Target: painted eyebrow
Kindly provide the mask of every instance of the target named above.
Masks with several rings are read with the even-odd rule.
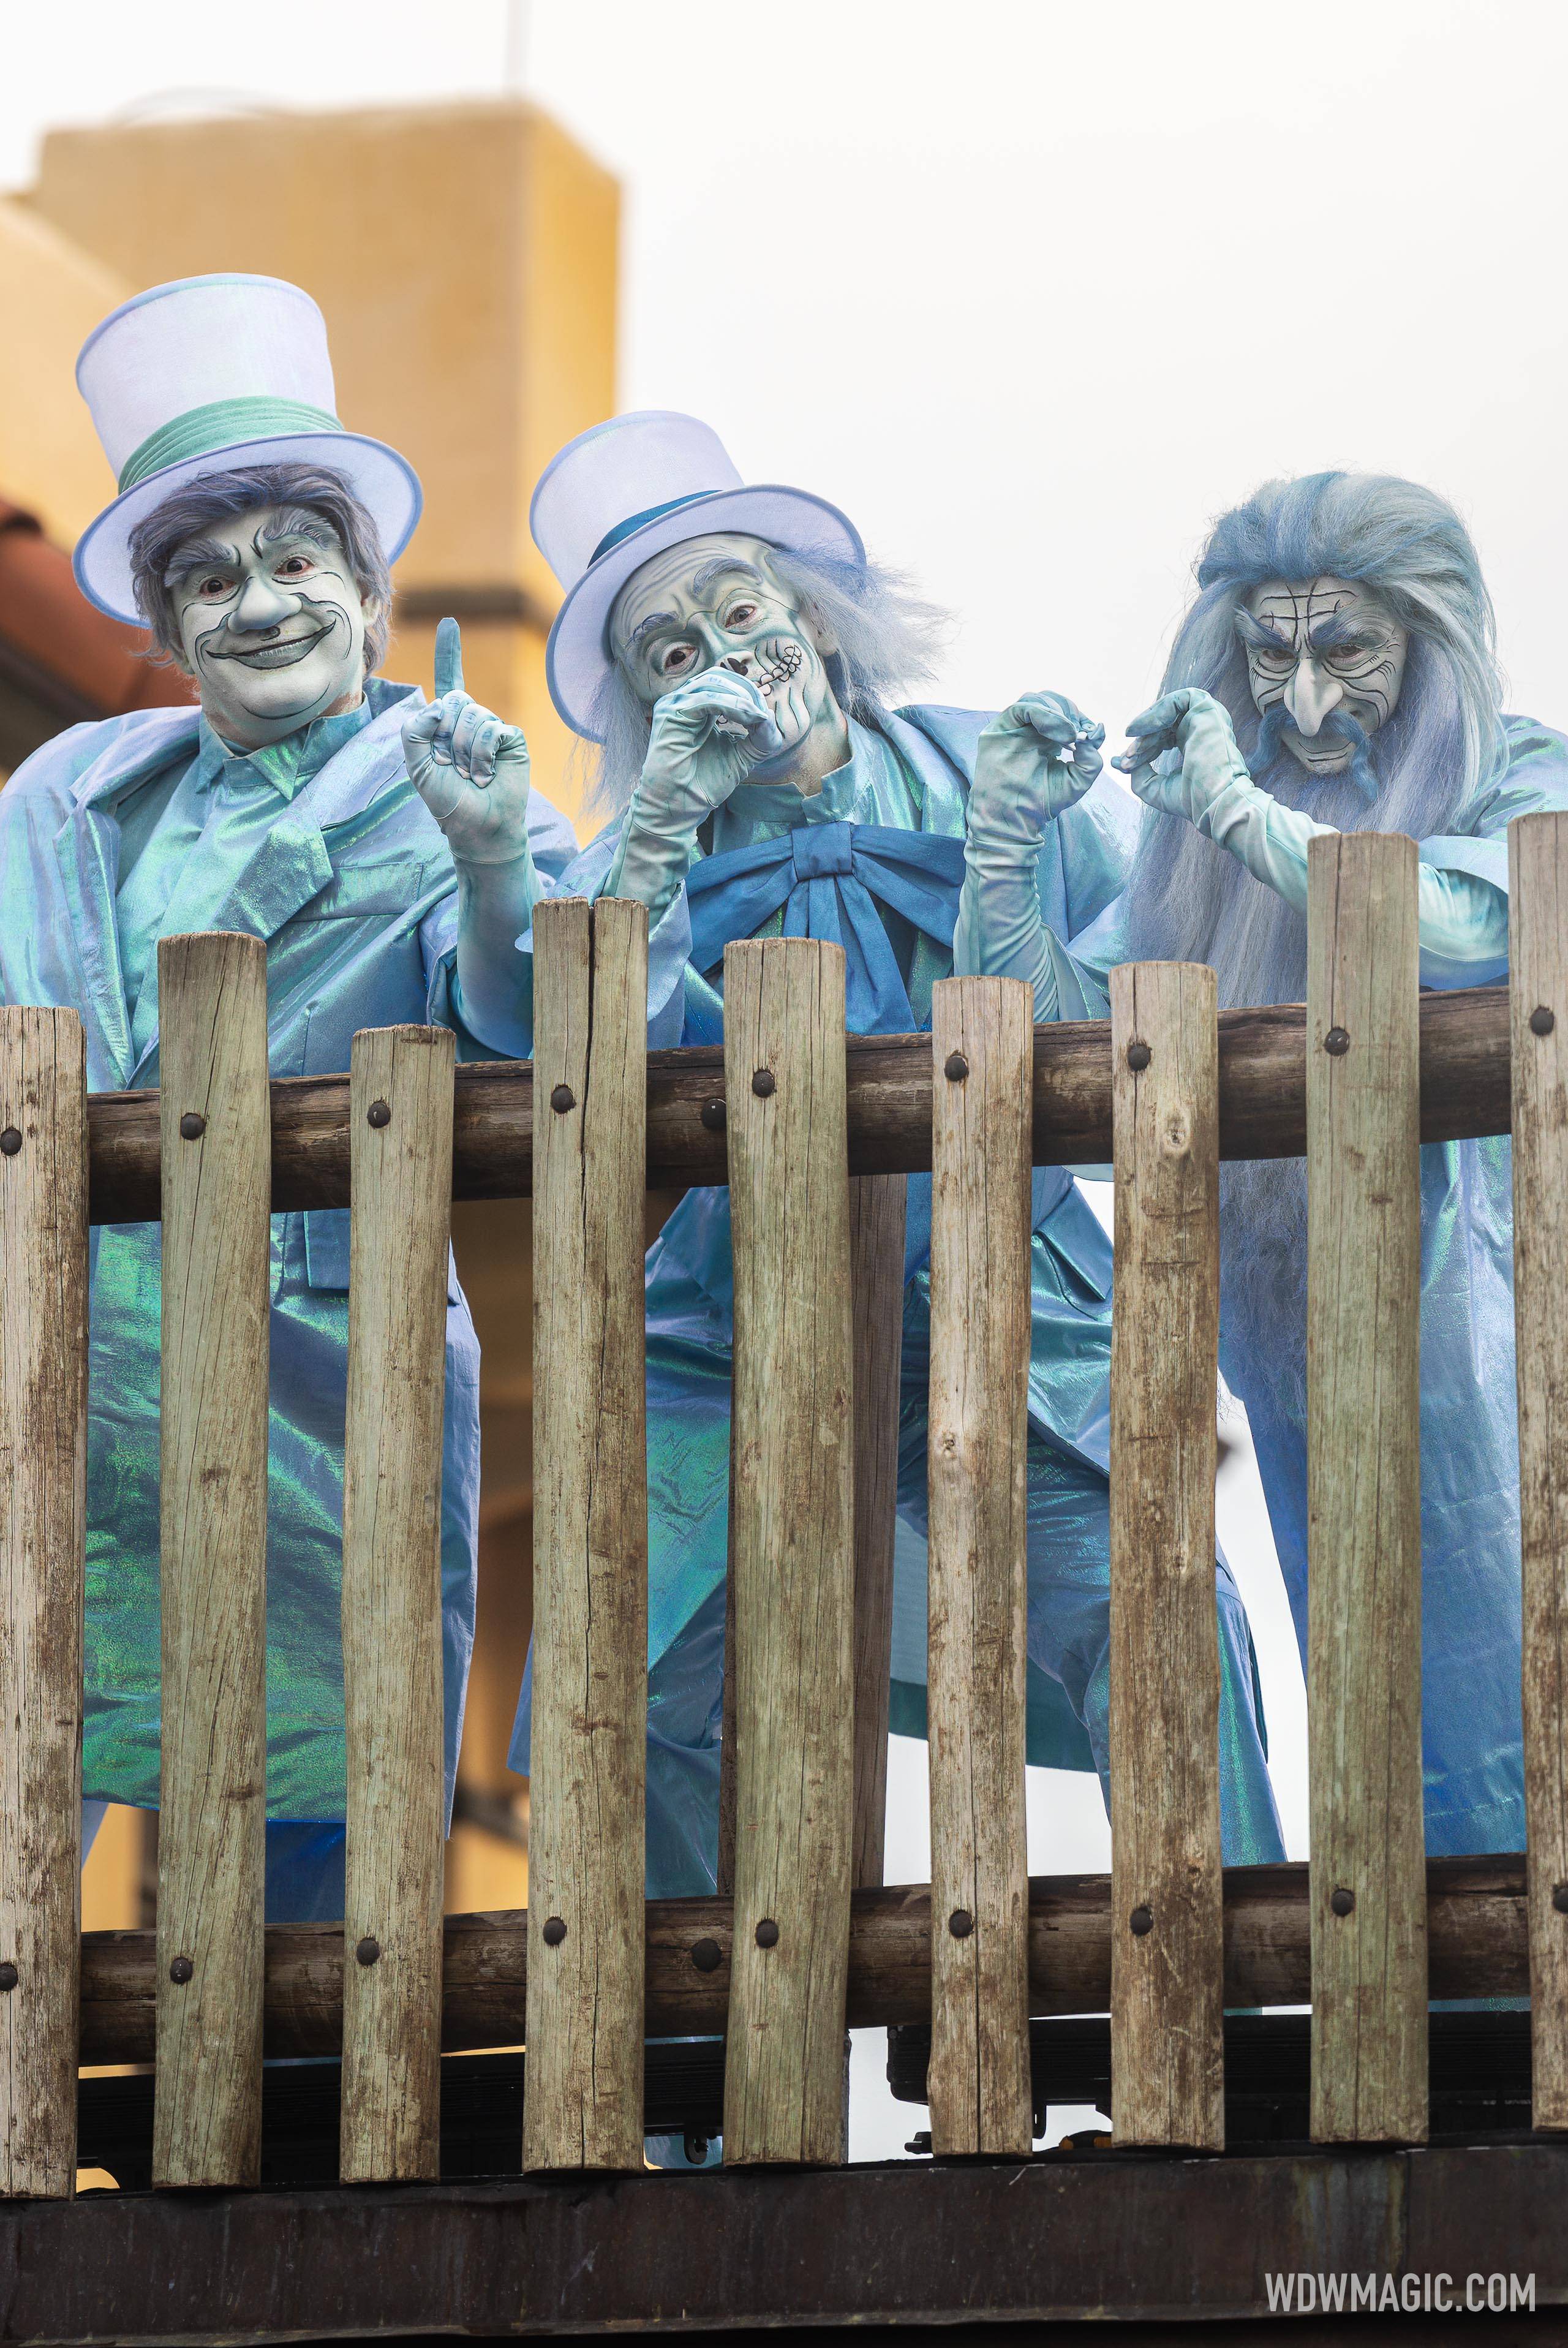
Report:
[[[741,558],[731,556],[717,558],[705,566],[692,580],[693,593],[702,593],[716,579],[727,574],[740,575],[760,585],[766,584],[762,573]]]
[[[640,645],[645,637],[660,627],[670,625],[679,625],[679,615],[672,612],[655,612],[646,616],[632,633],[630,642],[634,648]]]
[[[179,549],[171,558],[163,574],[163,585],[172,587],[187,579],[192,572],[206,565],[233,568],[239,563],[239,551],[235,544],[212,539],[197,539]]]
[[[1319,623],[1314,623],[1309,632],[1309,641],[1314,650],[1330,650],[1347,641],[1364,641],[1377,633],[1370,613],[1350,615],[1342,608]]]
[[[259,554],[266,548],[287,540],[298,539],[321,548],[331,549],[337,545],[336,534],[324,519],[307,509],[289,509],[283,511],[274,525],[259,529],[253,541],[253,549]]]
[[[1235,627],[1243,643],[1253,648],[1295,654],[1297,648],[1295,643],[1261,621],[1243,607],[1238,606],[1235,614]]]

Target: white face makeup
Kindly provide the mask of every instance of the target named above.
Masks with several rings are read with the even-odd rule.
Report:
[[[204,713],[217,733],[242,748],[254,748],[283,738],[320,716],[354,707],[362,696],[365,629],[368,612],[335,532],[323,517],[305,508],[272,506],[209,527],[177,547],[163,574],[178,621],[183,666],[196,682]]]
[[[1253,698],[1260,713],[1283,712],[1274,722],[1284,747],[1315,776],[1341,774],[1398,705],[1408,647],[1408,633],[1375,592],[1346,580],[1325,575],[1305,582],[1272,582],[1253,591],[1236,621],[1246,652]]]
[[[624,587],[611,616],[610,639],[614,655],[641,699],[650,705],[686,679],[721,663],[759,685],[784,737],[784,751],[752,770],[756,779],[773,779],[794,766],[810,737],[832,735],[837,764],[849,755],[844,725],[823,664],[836,648],[773,571],[767,543],[741,534],[716,534],[686,541],[645,563]]]

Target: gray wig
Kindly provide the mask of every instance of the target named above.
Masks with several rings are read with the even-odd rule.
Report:
[[[825,664],[835,698],[846,715],[871,722],[886,712],[898,690],[929,678],[949,623],[946,613],[913,596],[905,577],[883,567],[769,548],[770,568],[839,646]],[[652,711],[613,660],[590,712],[596,742],[583,745],[589,765],[589,803],[605,820],[615,817],[629,801],[647,754]]]
[[[263,507],[305,507],[327,522],[338,539],[361,596],[374,602],[376,615],[366,623],[365,675],[373,674],[387,654],[392,601],[390,572],[375,520],[338,473],[323,466],[284,462],[260,465],[206,475],[165,499],[134,530],[129,545],[135,598],[158,653],[170,659],[180,656],[181,642],[173,602],[165,582],[165,571],[179,544],[207,528]]]

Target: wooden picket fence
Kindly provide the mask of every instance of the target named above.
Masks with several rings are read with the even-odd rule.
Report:
[[[933,2150],[1026,2156],[1032,2141],[1028,2020],[1057,1960],[1032,1942],[1025,1857],[1026,1431],[1031,1164],[1038,1102],[1028,988],[958,977],[936,988],[930,1043],[930,1766],[933,1881],[924,1904],[880,1890],[903,1235],[898,1154],[851,1179],[840,950],[802,939],[733,944],[727,953],[721,1126],[734,1214],[735,1366],[724,1891],[712,1900],[644,1906],[646,1482],[643,1196],[649,1169],[645,916],[639,905],[566,901],[540,909],[536,930],[537,1045],[532,1073],[537,1462],[531,1910],[512,1923],[526,1984],[523,2166],[545,2172],[639,2167],[645,2034],[723,1999],[727,2162],[832,2164],[844,2159],[846,2015],[905,2019],[929,1995]],[[348,1089],[352,1227],[342,1623],[347,1726],[347,1917],[337,1928],[263,1928],[268,1217],[280,1194],[266,1069],[265,954],[259,942],[197,935],[161,945],[163,1760],[156,1941],[156,2184],[244,2187],[258,2178],[263,2032],[310,1933],[341,2018],[345,2180],[433,2178],[438,2171],[439,2050],[458,2031],[453,1952],[483,1939],[492,1959],[506,1919],[447,1920],[444,1983],[438,1558],[454,1042],[423,1028],[357,1036]],[[1427,2129],[1428,1872],[1422,1847],[1418,1516],[1419,1068],[1416,849],[1367,833],[1314,842],[1305,1055],[1308,1200],[1312,2129],[1325,2142],[1421,2142]],[[1118,1304],[1111,1365],[1111,1875],[1099,1895],[1109,1933],[1115,2136],[1122,2143],[1218,2149],[1223,2141],[1222,2011],[1269,1972],[1230,1948],[1221,1860],[1214,1588],[1219,1164],[1222,1110],[1214,974],[1205,967],[1128,965],[1112,974],[1109,1033]],[[69,2196],[76,2165],[89,1124],[81,1028],[73,1013],[0,1010],[0,2193]],[[1568,2128],[1568,816],[1532,816],[1511,829],[1511,1119],[1515,1173],[1529,1896],[1537,2125]]]

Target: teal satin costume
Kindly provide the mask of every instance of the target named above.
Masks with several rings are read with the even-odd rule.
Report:
[[[1436,1854],[1522,1850],[1524,1847],[1521,1677],[1520,1520],[1514,1344],[1511,1145],[1506,1136],[1424,1146],[1421,1150],[1421,1521],[1423,1571],[1422,1701],[1426,1846]],[[1305,1660],[1307,1627],[1306,1449],[1298,1358],[1289,1347],[1241,1349],[1222,1322],[1221,1369],[1247,1410],[1274,1540]],[[1525,717],[1506,717],[1502,770],[1462,810],[1452,833],[1418,841],[1419,863],[1436,875],[1468,876],[1508,895],[1507,823],[1518,814],[1568,806],[1568,738]],[[1421,922],[1420,984],[1439,990],[1506,982],[1508,937],[1498,900],[1487,892],[1429,891],[1436,918]],[[1069,948],[1059,935],[1050,941],[1053,959],[1075,984],[1093,988],[1127,951],[1123,908],[1115,902]]]
[[[930,1027],[932,985],[952,973],[968,787],[982,714],[920,707],[851,728],[852,757],[810,799],[789,785],[740,785],[703,828],[700,855],[650,940],[650,1041],[707,1043],[722,1036],[722,953],[727,939],[785,933],[834,938],[845,946],[848,1025],[861,1034]],[[715,1874],[726,1559],[733,1293],[727,1191],[689,1191],[648,1254],[649,1582],[648,1890],[655,1897],[711,1887]],[[1028,1755],[1034,1763],[1106,1770],[1109,1531],[1104,1389],[1109,1346],[1110,1248],[1100,1226],[1066,1171],[1042,1168],[1034,1176],[1033,1313],[1028,1476]],[[892,1726],[923,1735],[930,1187],[929,1177],[909,1179]],[[1228,1857],[1239,1861],[1282,1856],[1265,1764],[1249,1635],[1238,1594],[1222,1560],[1217,1585],[1224,1680],[1222,1715],[1223,1820]],[[1104,783],[1055,824],[1040,863],[1041,894],[1063,936],[1075,937],[1113,901],[1125,877],[1137,816],[1123,793]],[[562,893],[595,894],[611,868],[620,832],[614,824],[555,884]],[[531,1684],[525,1679],[511,1759],[526,1770]]]
[[[228,752],[195,710],[160,709],[71,729],[26,761],[0,795],[0,1000],[77,1007],[85,1020],[89,1087],[99,1090],[158,1085],[157,937],[201,927],[247,932],[267,941],[269,1058],[273,1077],[346,1070],[357,1028],[431,1020],[454,1027],[461,1057],[489,1056],[489,1045],[467,1026],[456,983],[457,896],[450,851],[406,775],[399,728],[416,690],[371,679],[362,705],[248,757]],[[340,1821],[345,1781],[340,1598],[349,1216],[339,1210],[275,1215],[272,1223],[267,1653],[269,1819]],[[160,1756],[159,1389],[160,1227],[154,1223],[94,1229],[91,1279],[84,1797],[157,1807]],[[472,1633],[479,1474],[478,1342],[454,1272],[449,1285],[441,1529],[446,1772],[450,1798]],[[547,879],[576,852],[565,820],[535,793],[528,819],[534,860]]]

